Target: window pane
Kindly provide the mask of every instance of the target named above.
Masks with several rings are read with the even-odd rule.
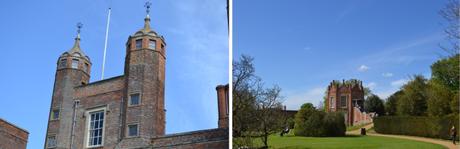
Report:
[[[94,112],[90,113],[90,118],[89,135],[90,133],[89,138],[88,143],[89,141],[89,146],[95,146],[102,145],[102,143],[103,135],[102,137],[103,131],[104,115],[104,111],[96,111],[98,112]]]
[[[137,135],[138,129],[138,125],[137,124],[135,125],[129,125],[128,128],[128,135],[131,136],[137,136],[138,134]]]
[[[136,49],[138,49],[142,48],[142,39],[138,39],[137,41],[136,39]]]
[[[149,48],[154,49],[156,49],[156,41],[154,40],[150,40],[149,43]]]
[[[52,119],[54,120],[59,119],[59,110],[53,110],[52,115]]]
[[[138,105],[140,101],[140,95],[138,94],[132,94],[130,97],[130,105]]]
[[[56,145],[56,141],[54,136],[52,137],[48,137],[47,147],[49,148],[57,146]]]
[[[72,68],[78,68],[78,66],[79,60],[75,59],[73,59],[72,62]]]
[[[62,68],[66,67],[67,63],[66,65],[67,60],[65,59],[61,59],[59,67]]]
[[[341,107],[346,107],[346,104],[347,100],[346,102],[347,98],[346,96],[341,96]]]

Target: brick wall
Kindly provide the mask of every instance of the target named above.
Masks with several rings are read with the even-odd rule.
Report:
[[[26,149],[27,144],[28,136],[29,133],[25,130],[18,127],[0,118],[0,149]]]
[[[155,149],[172,148],[193,149],[197,148],[204,149],[215,149],[228,148],[228,129],[218,128],[216,129],[212,129],[196,131],[174,134],[167,135],[160,137],[151,139],[151,146],[147,147],[147,149]]]

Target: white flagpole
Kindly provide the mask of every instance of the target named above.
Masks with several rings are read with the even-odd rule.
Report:
[[[104,71],[105,67],[106,53],[107,48],[108,36],[109,28],[110,24],[111,8],[109,8],[108,13],[107,24],[106,29],[105,40],[104,51],[103,56],[102,71],[101,80],[105,79],[104,78]]]

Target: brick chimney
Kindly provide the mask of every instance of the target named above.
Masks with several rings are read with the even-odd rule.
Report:
[[[229,128],[228,123],[229,107],[228,102],[229,104],[229,86],[228,84],[226,85],[219,85],[216,87],[218,103],[218,128]]]

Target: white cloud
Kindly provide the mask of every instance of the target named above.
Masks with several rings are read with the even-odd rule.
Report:
[[[287,106],[287,109],[295,109],[295,110],[299,109],[302,104],[307,103],[311,103],[315,105],[316,107],[323,99],[323,98],[326,88],[322,87],[318,87],[308,90],[299,92],[295,92],[286,96],[286,100],[282,103]]]
[[[365,65],[361,65],[358,69],[358,71],[364,72],[370,69],[369,67]]]
[[[387,98],[394,93],[400,89],[393,87],[391,88],[388,89],[388,90],[376,92],[374,93],[382,99],[386,99]]]
[[[383,73],[382,76],[385,77],[392,77],[394,75],[392,73],[386,72],[387,73]]]
[[[393,81],[392,80],[391,84],[394,88],[395,87],[399,88],[400,87],[409,81],[410,80],[404,79],[401,79]]]
[[[376,88],[375,87],[378,85],[374,82],[371,82],[365,85],[365,86],[372,90]]]

